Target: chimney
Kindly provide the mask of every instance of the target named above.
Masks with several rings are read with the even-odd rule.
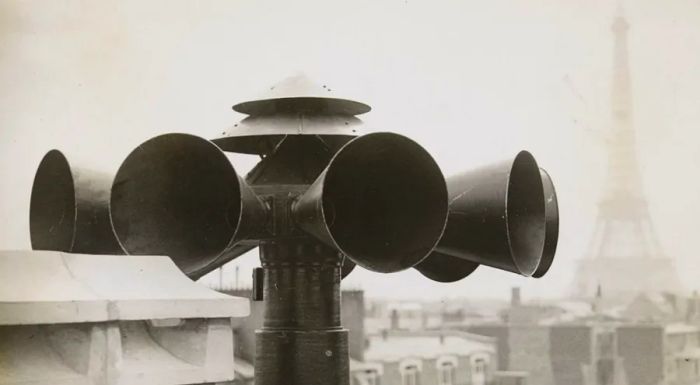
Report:
[[[602,303],[603,297],[602,286],[599,282],[596,289],[596,291],[595,296],[593,300],[591,305],[593,313],[598,314],[602,309]]]
[[[511,288],[511,307],[517,307],[521,305],[521,295],[520,288],[518,287],[515,287]]]
[[[398,330],[399,328],[399,317],[398,310],[394,308],[391,312],[390,317],[390,329],[393,330]]]
[[[688,305],[686,311],[686,322],[690,322],[695,321],[698,317],[698,313],[700,309],[698,299],[698,292],[694,291],[691,298],[688,301]]]

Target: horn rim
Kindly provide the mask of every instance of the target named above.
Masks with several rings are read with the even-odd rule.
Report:
[[[155,254],[168,255],[186,273],[200,270],[217,258],[231,246],[238,231],[243,213],[243,183],[225,153],[214,143],[198,136],[182,133],[169,133],[154,137],[142,143],[125,158],[115,176],[110,199],[110,218],[114,231],[121,246],[128,254]],[[182,174],[195,179],[208,174],[202,185],[190,182],[177,190],[176,173],[164,159],[192,167],[188,175],[185,170]],[[159,205],[155,208],[169,207],[163,214],[169,218],[169,225],[163,224],[165,217],[145,213],[147,208],[143,202],[150,200]],[[129,203],[124,194],[133,194],[136,188],[126,190],[125,183],[140,182],[139,204]],[[195,194],[187,208],[180,207],[183,200],[182,188],[191,187]],[[196,218],[186,217],[187,209],[203,209],[208,212],[217,214],[212,216],[202,215]],[[133,236],[129,229],[134,223],[146,229]],[[137,175],[145,168],[151,168],[150,176]],[[195,171],[198,167],[205,171],[198,175]],[[172,173],[164,176],[156,171],[163,171]],[[160,191],[163,195],[155,194],[151,191]],[[178,151],[178,148],[187,148],[187,151]],[[206,194],[212,190],[216,195]],[[196,231],[202,228],[209,231]],[[170,236],[166,231],[173,231]],[[166,178],[165,182],[158,177]],[[132,219],[136,214],[137,220]]]
[[[506,203],[505,216],[508,245],[511,259],[519,274],[530,277],[536,271],[541,259],[545,238],[545,217],[544,196],[539,167],[533,155],[529,152],[524,150],[519,152],[513,160],[509,173],[506,190]],[[537,240],[535,244],[528,241],[536,236]],[[530,210],[537,210],[533,214]]]
[[[543,277],[550,269],[555,256],[558,242],[559,228],[559,215],[558,200],[555,187],[552,179],[548,172],[544,169],[540,167],[541,178],[542,178],[545,197],[545,242],[541,259],[537,269],[531,277],[538,278]]]
[[[424,260],[440,241],[446,225],[448,213],[448,194],[445,179],[436,162],[424,148],[410,138],[390,132],[377,132],[358,137],[345,144],[334,156],[322,174],[323,180],[319,209],[323,224],[333,246],[357,264],[371,271],[387,273],[405,270]],[[360,169],[382,158],[362,159],[369,163],[366,165],[357,163],[358,155],[367,155],[360,152],[368,147],[379,146],[383,141],[389,148],[384,150],[394,155],[399,154],[407,157],[402,160],[413,162],[421,169],[416,175],[429,180],[430,185],[435,188],[435,192],[425,191],[426,195],[433,195],[427,199],[432,217],[428,220],[431,228],[421,232],[416,231],[413,238],[419,235],[426,238],[425,244],[405,253],[388,252],[394,257],[377,258],[377,250],[370,250],[369,242],[363,245],[368,250],[357,250],[362,248],[352,244],[350,240],[343,238],[342,232],[332,228],[336,222],[349,226],[353,219],[344,213],[338,213],[337,207],[331,211],[332,200],[328,195],[337,195],[338,185],[342,185],[339,178],[349,178],[348,171]],[[413,158],[409,158],[407,154],[411,149]],[[394,150],[400,147],[406,151],[400,152]],[[331,218],[335,219],[332,224],[328,224]],[[413,168],[405,167],[413,172]],[[335,213],[330,217],[329,212]],[[415,221],[423,223],[428,221]],[[411,237],[405,237],[412,241]]]
[[[472,274],[481,264],[447,254],[434,251],[427,257],[416,265],[414,268],[427,278],[440,283],[451,283],[459,281]]]
[[[77,205],[74,175],[70,163],[64,153],[56,149],[52,149],[45,154],[39,164],[33,182],[30,199],[29,221],[30,227],[30,242],[33,249],[43,249],[70,252],[75,242],[77,218]],[[62,202],[60,218],[48,219],[47,214],[47,208],[51,216],[52,199],[57,199]],[[47,237],[52,233],[58,233],[59,237]],[[61,189],[57,195],[56,188]],[[65,215],[66,210],[71,214]],[[55,230],[57,222],[58,232]],[[46,225],[47,220],[51,223]]]

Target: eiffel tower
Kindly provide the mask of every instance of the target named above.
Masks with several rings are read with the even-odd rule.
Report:
[[[619,10],[611,27],[614,37],[614,59],[611,101],[612,112],[611,125],[607,133],[608,168],[603,191],[598,206],[597,220],[589,248],[584,258],[580,262],[575,276],[574,296],[591,298],[600,288],[607,299],[628,300],[641,293],[679,293],[683,290],[672,259],[665,255],[657,239],[649,213],[647,201],[644,194],[637,156],[635,133],[633,122],[633,108],[627,38],[629,25]]]

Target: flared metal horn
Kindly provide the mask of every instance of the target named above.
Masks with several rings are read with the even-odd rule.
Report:
[[[480,264],[468,261],[460,258],[437,252],[431,252],[429,256],[413,267],[426,277],[434,281],[446,283],[455,282],[467,277],[477,269]]]
[[[455,257],[530,277],[537,269],[543,250],[545,235],[545,211],[543,187],[538,166],[533,156],[528,151],[522,151],[512,160],[495,164],[449,178],[447,183],[450,199],[448,224],[435,251]]]
[[[130,254],[157,254],[170,256],[178,267],[188,275],[200,276],[249,249],[233,246],[254,234],[264,225],[267,213],[266,207],[235,170],[227,156],[213,143],[205,139],[187,134],[166,134],[148,140],[132,151],[119,168],[112,187],[111,202],[111,219],[117,238],[126,252]]]
[[[551,178],[544,168],[540,170],[543,187],[545,203],[546,232],[544,246],[541,260],[535,272],[532,276],[535,278],[540,278],[544,276],[552,265],[556,251],[558,241],[559,225],[559,216],[558,203],[555,188]]]
[[[210,272],[224,265],[228,262],[258,247],[258,244],[249,244],[237,243],[210,263],[200,268],[186,274],[193,280],[198,279]]]
[[[356,264],[346,257],[344,257],[343,260],[341,267],[341,279],[342,279],[348,276],[355,269],[356,265]]]
[[[557,244],[559,223],[559,219],[557,199],[553,183],[549,175],[544,169],[540,169],[545,204],[545,238],[543,250],[539,263],[535,272],[531,277],[538,278],[544,276],[552,264]],[[435,251],[414,267],[426,277],[439,282],[455,282],[468,277],[480,264],[457,257],[452,256]]]
[[[406,269],[421,261],[433,249],[443,232],[447,215],[447,191],[445,181],[439,168],[427,151],[410,139],[394,133],[373,133],[352,140],[336,153],[328,166],[293,206],[294,219],[303,230],[340,251],[358,265],[373,271],[389,273]]]
[[[51,150],[43,158],[37,170],[33,184],[30,202],[30,235],[32,248],[39,250],[53,250],[77,253],[102,254],[124,254],[112,230],[109,215],[109,197],[112,180],[111,174],[87,168],[75,167],[60,150]]]

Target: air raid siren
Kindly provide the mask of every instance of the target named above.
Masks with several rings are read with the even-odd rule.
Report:
[[[256,385],[349,384],[348,369],[347,331],[340,325],[340,280],[357,265],[376,272],[392,273],[413,267],[435,281],[450,282],[467,277],[479,264],[527,276],[542,277],[552,264],[558,235],[558,209],[553,184],[529,152],[523,151],[506,161],[481,167],[446,179],[429,153],[410,138],[387,132],[363,134],[358,116],[371,110],[368,105],[336,96],[328,85],[318,86],[299,75],[270,88],[265,96],[233,106],[234,110],[248,116],[211,141],[188,134],[165,134],[146,141],[125,158],[110,187],[72,165],[56,150],[47,154],[35,178],[30,219],[33,248],[99,253],[168,254],[183,272],[194,279],[259,246],[262,268],[255,271],[255,286],[261,290],[265,308],[263,328],[257,332]],[[262,160],[244,177],[237,173],[226,152],[258,154]],[[67,222],[59,213],[70,213]]]

